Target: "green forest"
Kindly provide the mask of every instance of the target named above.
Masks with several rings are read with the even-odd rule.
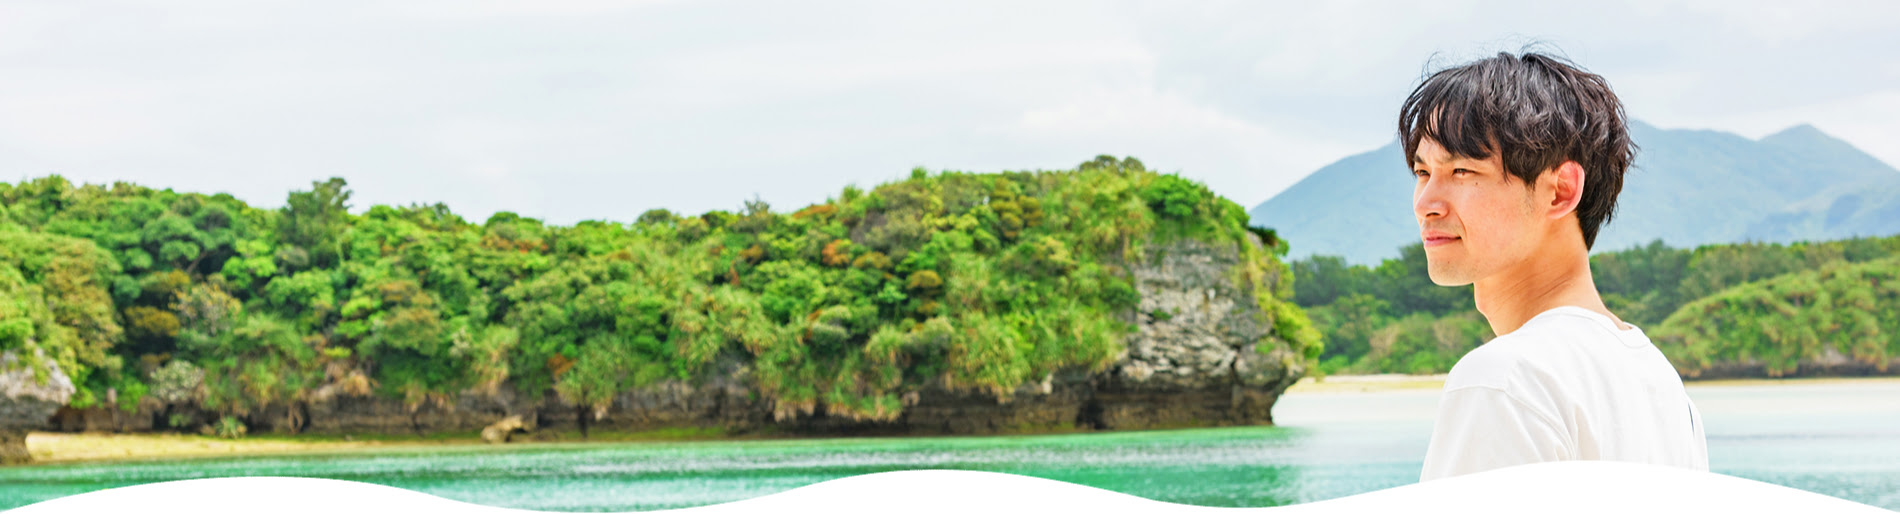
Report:
[[[1660,241],[1625,250],[1600,253],[1591,257],[1591,271],[1608,308],[1622,319],[1643,329],[1685,377],[1693,377],[1722,366],[1756,362],[1767,377],[1798,373],[1800,362],[1824,360],[1832,351],[1882,371],[1900,352],[1900,236],[1781,245],[1757,243],[1707,245],[1692,249],[1671,248]],[[1321,373],[1444,373],[1460,356],[1495,336],[1474,306],[1470,287],[1438,287],[1430,282],[1421,244],[1403,246],[1400,258],[1384,260],[1379,266],[1347,266],[1341,257],[1319,256],[1293,262],[1296,303],[1305,308],[1328,342],[1318,367]]]
[[[42,378],[53,362],[78,385],[69,406],[135,408],[143,398],[196,404],[225,418],[327,394],[380,395],[414,405],[447,402],[456,393],[509,387],[537,397],[550,391],[569,403],[604,410],[616,394],[671,379],[692,381],[726,359],[751,365],[752,390],[772,400],[780,419],[822,413],[862,420],[890,420],[902,411],[904,394],[926,386],[1007,396],[1019,386],[1059,369],[1103,369],[1122,351],[1139,297],[1126,266],[1146,245],[1181,237],[1239,245],[1245,264],[1233,278],[1252,287],[1276,334],[1312,360],[1321,353],[1323,339],[1296,305],[1285,249],[1270,230],[1249,228],[1246,210],[1186,178],[1149,171],[1136,159],[1102,156],[1069,170],[977,174],[913,169],[909,178],[866,189],[848,186],[832,199],[787,212],[754,199],[737,210],[688,215],[655,209],[626,222],[584,221],[561,227],[505,211],[472,223],[443,205],[371,206],[355,214],[347,181],[336,177],[290,193],[282,209],[257,209],[227,194],[182,193],[130,184],[73,184],[57,175],[0,186],[0,350],[21,356]]]

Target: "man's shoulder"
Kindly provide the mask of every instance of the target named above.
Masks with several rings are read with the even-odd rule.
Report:
[[[1575,351],[1579,340],[1591,338],[1615,338],[1599,329],[1595,321],[1584,317],[1554,313],[1538,318],[1517,330],[1494,339],[1469,352],[1454,365],[1447,379],[1446,389],[1468,386],[1485,386],[1503,389],[1521,388],[1530,383],[1550,381],[1558,373],[1557,368],[1575,360],[1569,354]]]
[[[1450,390],[1478,386],[1500,389],[1509,389],[1523,381],[1526,367],[1533,366],[1539,360],[1530,347],[1507,337],[1497,338],[1470,351],[1456,362],[1446,378],[1445,389]]]

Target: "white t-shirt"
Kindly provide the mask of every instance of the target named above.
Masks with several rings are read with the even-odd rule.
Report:
[[[1620,330],[1612,319],[1581,307],[1563,306],[1540,313],[1514,332],[1496,338],[1463,356],[1448,375],[1421,476],[1423,481],[1527,463],[1564,460],[1615,460],[1670,465],[1706,471],[1708,467],[1706,440],[1700,414],[1687,395],[1676,371],[1639,328]]]

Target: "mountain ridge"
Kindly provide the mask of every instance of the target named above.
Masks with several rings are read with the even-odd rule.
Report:
[[[1632,119],[1629,129],[1640,150],[1626,178],[1616,211],[1602,230],[1592,251],[1618,250],[1660,239],[1675,247],[1748,241],[1785,242],[1900,233],[1900,170],[1809,124],[1799,124],[1755,140],[1729,132],[1701,129],[1663,129]],[[1408,205],[1413,182],[1403,172],[1396,140],[1374,150],[1348,156],[1315,171],[1249,211],[1252,225],[1271,227],[1292,243],[1290,258],[1338,254],[1353,264],[1373,264],[1398,254],[1397,248],[1415,242],[1417,229]]]

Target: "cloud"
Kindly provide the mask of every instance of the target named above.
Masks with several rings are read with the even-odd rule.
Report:
[[[1274,191],[1290,186],[1300,173],[1287,170],[1312,170],[1359,148],[1241,119],[1174,93],[1147,88],[1106,89],[1094,88],[1076,91],[1056,104],[1026,110],[1016,121],[1001,131],[1024,144],[1053,148],[1072,148],[1084,158],[1090,152],[1138,156],[1153,169],[1179,172],[1207,183],[1211,188],[1248,207],[1267,198]]]
[[[1497,1],[1264,3],[1014,2],[469,2],[0,3],[0,178],[56,174],[96,182],[127,180],[194,191],[228,191],[260,206],[280,205],[286,192],[336,174],[350,179],[358,206],[442,201],[474,221],[502,209],[561,223],[591,218],[628,220],[654,206],[686,212],[734,208],[755,194],[784,209],[822,200],[849,182],[867,186],[903,176],[913,166],[971,171],[1068,167],[1099,154],[1127,155],[1198,180],[1242,204],[1256,203],[1331,161],[1390,140],[1394,110],[1435,55],[1444,64],[1543,39],[1613,82],[1634,116],[1665,126],[1714,128],[1758,135],[1808,121],[1891,162],[1900,162],[1900,61],[1883,50],[1900,46],[1900,17],[1889,4],[1823,2],[1798,5],[1701,1],[1539,4]]]

